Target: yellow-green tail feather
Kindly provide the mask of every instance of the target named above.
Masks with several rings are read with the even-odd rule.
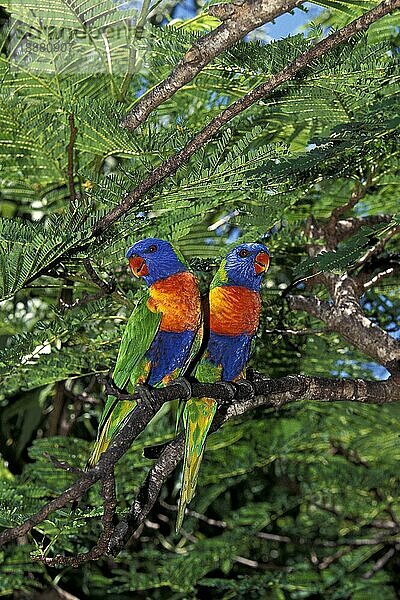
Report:
[[[136,406],[136,402],[128,401],[117,401],[114,397],[110,396],[107,402],[104,413],[105,417],[104,416],[100,425],[98,434],[93,451],[87,463],[86,469],[89,469],[95,466],[100,459],[102,454],[106,451],[113,438],[119,430],[128,415]]]
[[[194,496],[196,488],[199,470],[204,451],[207,435],[215,413],[217,404],[215,400],[207,398],[197,399],[191,398],[186,404],[183,415],[183,419],[185,430],[185,439],[184,460],[182,484],[181,492],[179,502],[176,530],[178,533],[182,525],[187,504],[191,501]]]

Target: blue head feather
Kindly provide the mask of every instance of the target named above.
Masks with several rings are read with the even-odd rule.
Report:
[[[168,277],[177,273],[187,271],[187,267],[179,260],[171,244],[167,241],[156,238],[147,238],[137,242],[129,248],[126,254],[126,258],[130,258],[136,256],[143,258],[147,266],[148,274],[143,276],[143,278],[148,286],[150,286],[157,281]]]
[[[242,286],[255,291],[260,291],[261,280],[265,270],[257,275],[255,262],[257,255],[261,252],[271,255],[266,246],[260,243],[244,243],[237,246],[228,253],[226,257],[225,269],[227,278],[226,285]]]

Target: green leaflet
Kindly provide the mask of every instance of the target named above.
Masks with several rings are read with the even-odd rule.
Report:
[[[62,256],[88,243],[91,238],[91,219],[86,217],[84,221],[80,221],[80,215],[76,214],[75,221],[73,216],[68,214],[62,217],[52,217],[46,226],[40,225],[28,225],[21,220],[12,220],[4,219],[0,220],[0,300],[10,297],[27,284],[36,278]],[[79,229],[74,226],[74,222],[79,223]]]
[[[385,229],[388,229],[386,225],[380,225],[374,228],[368,227],[361,227],[360,230],[347,241],[343,242],[336,251],[325,251],[313,258],[305,259],[293,270],[296,277],[303,277],[310,274],[315,270],[319,272],[333,271],[340,272],[345,270],[356,262],[366,251],[368,246],[371,245],[371,240]]]

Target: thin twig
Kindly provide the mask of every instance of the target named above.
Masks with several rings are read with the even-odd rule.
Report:
[[[256,569],[260,567],[260,563],[258,561],[254,561],[254,560],[239,556],[235,556],[234,558],[235,562],[236,562],[245,566]]]
[[[390,559],[394,556],[396,552],[400,550],[400,544],[396,544],[395,547],[390,548],[373,566],[370,570],[363,575],[363,579],[369,579],[377,572],[383,568]]]
[[[395,268],[394,267],[390,267],[384,271],[382,271],[378,273],[363,285],[363,287],[365,291],[375,286],[383,279],[394,274],[395,270]]]
[[[387,234],[378,241],[375,245],[368,249],[365,253],[357,262],[356,268],[362,266],[368,262],[371,258],[371,257],[375,255],[383,249],[386,244],[392,237],[400,232],[400,226],[393,226],[388,230]]]
[[[211,526],[222,528],[226,528],[228,524],[224,521],[218,520],[210,518],[203,514],[193,510],[186,508],[185,514],[188,516],[193,517],[200,521],[204,522]],[[159,502],[160,506],[174,512],[178,512],[178,506],[169,504],[160,498]]]
[[[304,335],[316,335],[325,334],[328,332],[324,329],[319,329],[321,330],[315,329],[310,328],[308,329],[297,330],[289,329],[263,329],[262,332],[268,335],[293,335],[297,336]]]
[[[63,470],[67,472],[73,473],[76,474],[81,475],[83,474],[83,470],[74,466],[70,465],[67,461],[61,461],[52,455],[44,451],[43,456],[46,458],[52,463],[55,468]]]
[[[347,547],[340,549],[336,552],[334,554],[327,556],[329,557],[324,558],[324,560],[318,563],[318,567],[321,571],[327,568],[334,562],[338,560],[343,556],[351,552],[351,548]]]
[[[372,182],[372,176],[371,173],[363,184],[359,181],[357,181],[352,192],[349,201],[343,205],[336,207],[332,212],[328,221],[324,229],[324,237],[327,243],[327,248],[331,250],[335,249],[338,244],[338,239],[336,231],[338,218],[350,210],[355,207],[358,202],[363,198],[364,198]]]
[[[85,258],[83,261],[84,266],[86,271],[95,285],[107,293],[111,293],[115,289],[115,285],[116,285],[114,280],[110,280],[109,282],[104,281],[98,274],[94,268],[89,258]]]

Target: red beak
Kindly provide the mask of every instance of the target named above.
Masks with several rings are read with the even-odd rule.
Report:
[[[270,259],[269,255],[265,252],[260,252],[256,255],[254,265],[256,274],[258,275],[268,270]]]
[[[135,255],[133,255],[129,258],[129,262],[130,268],[132,272],[135,277],[142,277],[148,275],[149,273],[145,260],[139,256]]]

